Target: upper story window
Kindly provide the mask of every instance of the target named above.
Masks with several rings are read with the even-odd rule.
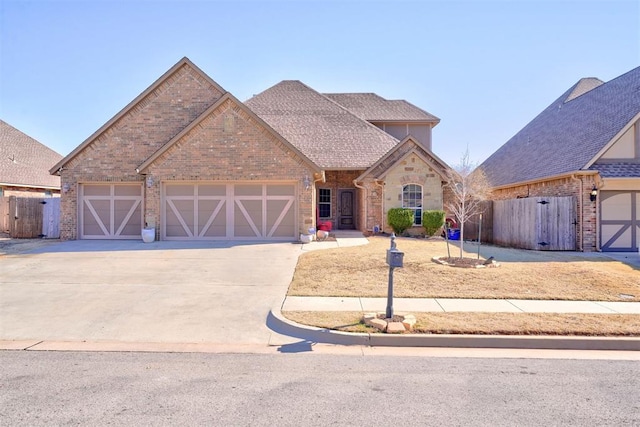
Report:
[[[322,188],[318,190],[318,212],[319,218],[327,218],[331,217],[331,189],[322,189]]]
[[[417,184],[409,184],[403,186],[402,199],[402,207],[412,209],[414,210],[414,225],[422,225],[422,209],[423,203],[422,194],[422,186]]]

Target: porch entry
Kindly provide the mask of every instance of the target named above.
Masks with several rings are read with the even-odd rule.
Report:
[[[350,230],[355,228],[355,220],[354,216],[355,212],[355,189],[338,189],[338,204],[337,209],[338,213],[337,222],[337,228]]]

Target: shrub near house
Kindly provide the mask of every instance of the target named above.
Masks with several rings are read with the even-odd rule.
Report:
[[[428,210],[423,212],[423,219],[422,223],[425,230],[426,235],[430,237],[434,235],[443,227],[445,220],[446,213],[442,210]]]
[[[387,217],[387,221],[389,225],[397,235],[401,235],[409,228],[413,225],[414,219],[414,210],[405,208],[393,208],[388,210]]]

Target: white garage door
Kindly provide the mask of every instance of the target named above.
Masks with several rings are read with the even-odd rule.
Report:
[[[291,240],[296,238],[295,191],[295,183],[186,183],[170,182],[163,185],[162,211],[163,215],[162,238],[168,240],[241,240]]]
[[[80,184],[79,205],[79,230],[81,239],[140,239],[142,227],[142,184]]]
[[[601,247],[602,251],[638,251],[638,246],[640,243],[640,192],[618,191],[602,191],[599,196],[601,201],[600,206],[600,225]]]

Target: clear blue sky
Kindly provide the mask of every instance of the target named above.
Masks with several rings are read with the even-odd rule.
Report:
[[[218,83],[242,101],[285,79],[298,79],[321,92],[374,92],[388,99],[405,99],[442,119],[433,134],[433,152],[455,166],[468,145],[473,162],[485,159],[581,77],[598,77],[606,82],[640,65],[640,0],[406,1],[366,1],[344,0],[304,1],[176,1],[140,0],[118,1],[0,0],[0,118],[65,156],[185,55]]]

